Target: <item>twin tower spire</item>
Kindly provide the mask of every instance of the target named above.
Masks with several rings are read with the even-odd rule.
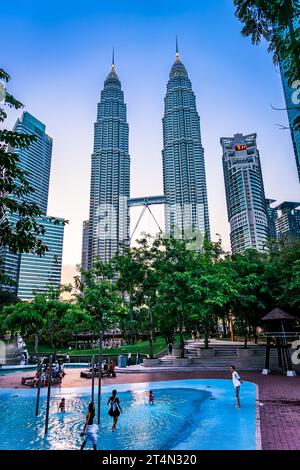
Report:
[[[114,71],[115,71],[115,57],[114,48],[113,46],[112,53],[112,57],[111,68],[111,72]],[[177,62],[178,60],[179,62],[180,58],[178,43],[178,38],[176,34],[176,53],[175,58]]]
[[[146,196],[130,199],[130,175],[129,130],[126,114],[126,106],[120,80],[116,74],[115,55],[113,47],[111,69],[105,81],[98,107],[97,118],[94,129],[94,148],[92,156],[90,206],[89,220],[85,224],[85,246],[88,251],[87,266],[83,264],[84,269],[100,258],[103,262],[107,262],[117,253],[121,253],[124,246],[129,246],[131,240],[129,211],[132,206],[150,204],[153,197]],[[163,143],[162,158],[163,180],[163,195],[157,197],[165,208],[165,231],[172,236],[193,240],[196,235],[195,249],[199,249],[204,237],[210,238],[204,156],[204,151],[201,141],[200,121],[196,106],[196,100],[188,74],[180,58],[177,36],[176,38],[175,60],[171,68],[168,81],[163,120]]]

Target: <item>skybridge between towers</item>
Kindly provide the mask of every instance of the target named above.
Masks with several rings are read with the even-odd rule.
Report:
[[[154,205],[165,204],[166,202],[166,196],[164,195],[160,195],[158,196],[149,196],[145,197],[129,198],[128,202],[128,206],[131,207],[137,207]]]
[[[130,237],[130,241],[132,240],[135,233],[141,221],[143,216],[147,209],[149,211],[159,230],[161,234],[162,230],[158,222],[150,208],[151,205],[159,205],[166,204],[166,196],[164,195],[159,195],[157,196],[149,196],[133,198],[129,198],[128,201],[128,206],[129,208],[136,207],[143,207],[143,209],[140,215],[132,233]]]

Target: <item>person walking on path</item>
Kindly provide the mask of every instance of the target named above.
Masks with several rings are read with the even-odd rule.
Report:
[[[109,407],[109,409],[108,413],[113,419],[113,424],[111,429],[112,433],[116,428],[117,422],[121,412],[123,412],[121,408],[119,399],[117,396],[117,391],[113,389],[112,394],[107,403]]]
[[[173,346],[171,342],[168,344],[168,350],[169,356],[171,356],[173,351]]]
[[[132,357],[131,353],[128,353],[127,362],[127,366],[131,366],[132,364]]]
[[[86,416],[86,419],[84,427],[82,432],[81,433],[81,437],[84,437],[80,450],[83,450],[88,440],[92,445],[93,447],[93,450],[97,450],[97,438],[98,426],[92,422],[95,416],[95,406],[93,402],[90,402],[88,408],[88,412]]]
[[[139,352],[136,354],[136,365],[139,365],[142,361],[141,360],[141,356]]]
[[[235,391],[236,399],[237,401],[236,408],[240,408],[241,407],[240,400],[240,387],[243,382],[242,381],[234,365],[231,366],[232,379]]]

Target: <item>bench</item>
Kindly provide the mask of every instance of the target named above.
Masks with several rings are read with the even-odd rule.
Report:
[[[80,376],[82,378],[84,378],[91,379],[93,374],[92,373],[90,370],[84,370],[86,371],[81,371]],[[112,374],[107,371],[102,371],[101,373],[101,377],[106,376],[108,376]],[[99,372],[95,372],[94,375],[94,377],[99,377]]]
[[[22,385],[28,385],[32,386],[33,385],[33,381],[35,377],[34,376],[32,377],[22,377],[21,382]],[[26,382],[30,382],[30,384],[28,383]]]
[[[33,382],[35,377],[22,377],[21,382],[22,385],[29,386],[33,386]],[[62,379],[59,377],[53,377],[51,381],[51,385],[53,385],[60,384]],[[48,385],[48,381],[46,378],[45,385],[46,386]]]

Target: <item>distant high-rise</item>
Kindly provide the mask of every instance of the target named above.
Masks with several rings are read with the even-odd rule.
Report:
[[[61,276],[64,221],[60,218],[58,225],[52,222],[53,218],[46,215],[48,202],[49,183],[52,153],[52,139],[46,133],[46,128],[44,124],[26,111],[15,124],[14,131],[21,133],[35,134],[36,139],[27,149],[12,149],[19,157],[19,167],[28,173],[26,178],[34,190],[34,192],[21,198],[23,201],[36,203],[44,216],[38,218],[37,223],[45,227],[45,234],[36,237],[46,244],[49,250],[44,256],[40,257],[31,253],[13,254],[4,246],[0,247],[1,268],[8,277],[14,282],[14,286],[4,285],[0,286],[2,288],[16,293],[21,300],[31,300],[34,296],[34,291],[43,292],[50,287],[59,288]],[[6,217],[12,227],[19,221],[19,215],[8,213]]]
[[[245,135],[241,134],[237,134],[232,137],[221,138],[221,143],[223,150],[223,166],[227,204],[228,218],[231,230],[230,234],[232,253],[242,253],[245,249],[253,248],[259,251],[264,251],[268,237],[268,223],[264,187],[261,168],[259,153],[256,142],[256,134]]]
[[[128,200],[130,193],[130,158],[128,150],[128,137],[129,131],[126,119],[126,107],[120,81],[116,72],[113,58],[111,69],[104,83],[104,88],[101,93],[101,97],[98,107],[97,118],[94,128],[94,147],[91,164],[91,178],[89,224],[89,236],[88,265],[90,266],[95,259],[99,258],[105,262],[110,260],[122,246],[129,244],[129,217]]]
[[[18,155],[20,160],[19,165],[20,168],[28,173],[27,180],[34,189],[34,192],[28,195],[23,197],[23,200],[36,203],[41,211],[46,215],[47,211],[50,173],[52,154],[52,138],[46,134],[46,126],[32,115],[27,112],[24,112],[21,118],[17,120],[13,130],[16,132],[31,134],[35,135],[36,139],[27,149],[22,148],[22,149],[17,148],[13,150]]]
[[[277,201],[273,199],[266,199],[266,208],[268,223],[268,235],[270,239],[276,239],[276,221],[278,217],[278,212],[275,208],[270,205]]]
[[[294,124],[295,118],[300,116],[299,89],[299,84],[296,82],[294,87],[289,86],[288,80],[285,76],[285,64],[281,62],[280,66],[283,88],[290,127],[292,140],[296,162],[299,180],[300,180],[300,131],[295,129]],[[290,27],[300,28],[300,20],[299,16],[295,17],[293,25],[291,23]]]
[[[196,99],[185,67],[181,61],[176,43],[176,59],[170,71],[165,100],[165,105],[163,121],[163,149],[162,153],[163,165],[163,175],[164,193],[166,197],[165,211],[166,231],[172,234],[176,233],[182,237],[188,230],[198,231],[210,238],[210,233],[207,194],[205,169],[204,152],[201,140],[200,121],[196,106]]]
[[[279,212],[278,217],[276,221],[276,230],[277,238],[281,239],[284,238],[300,238],[300,209],[296,209],[300,207],[300,202],[293,202],[285,201],[274,208]]]
[[[84,221],[83,224],[82,231],[82,244],[81,263],[81,267],[84,271],[88,269],[88,257],[89,237],[89,221]]]
[[[296,89],[291,88],[288,83],[288,81],[284,75],[284,68],[285,67],[281,66],[281,71],[283,88],[284,92],[286,105],[288,116],[291,135],[295,157],[299,181],[300,179],[300,132],[294,128],[294,122],[295,118],[300,116],[300,104],[293,103],[293,98],[296,94]]]
[[[17,288],[17,296],[23,300],[31,300],[34,296],[34,292],[45,293],[51,288],[59,288],[61,280],[62,258],[64,230],[64,219],[58,219],[60,223],[54,224],[49,217],[37,218],[37,222],[45,227],[45,234],[38,237],[46,244],[48,250],[43,257],[30,253],[23,253],[20,257],[19,272]]]

